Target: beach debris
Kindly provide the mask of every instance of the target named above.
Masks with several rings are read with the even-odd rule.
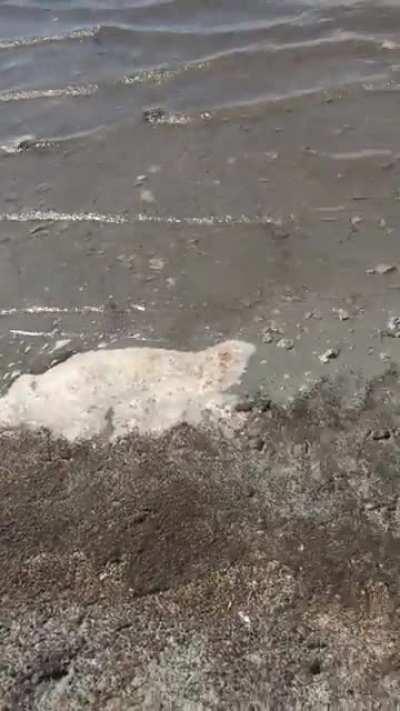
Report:
[[[398,316],[393,316],[395,317],[391,317],[387,323],[387,335],[394,338],[400,338],[400,317]]]
[[[338,357],[340,352],[338,348],[330,348],[323,353],[324,354],[319,355],[319,359],[323,364],[327,364],[330,360],[334,360]]]
[[[289,338],[282,338],[276,343],[277,347],[286,350],[291,350],[293,349],[295,344],[293,340]]]
[[[372,268],[367,269],[366,272],[369,275],[380,275],[380,276],[392,273],[397,270],[397,266],[392,264],[381,263]]]

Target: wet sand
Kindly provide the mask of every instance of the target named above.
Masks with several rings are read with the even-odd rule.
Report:
[[[241,404],[242,428],[229,440],[214,430],[198,430],[183,425],[156,439],[131,436],[115,447],[100,442],[72,445],[33,433],[3,440],[0,492],[3,512],[0,543],[2,612],[1,619],[1,690],[3,709],[320,708],[395,708],[399,695],[398,655],[399,417],[399,375],[393,372],[370,386],[353,409],[347,403],[346,383],[322,386],[308,399],[286,412],[260,398]]]
[[[0,708],[5,709],[133,709],[396,708],[400,697],[398,665],[399,507],[398,503],[400,314],[398,56],[394,33],[399,10],[394,6],[334,8],[329,2],[316,22],[263,24],[240,29],[256,43],[268,37],[267,53],[234,39],[226,22],[213,31],[213,13],[196,32],[185,27],[183,8],[175,7],[181,26],[138,34],[143,63],[136,72],[126,66],[133,28],[90,30],[87,10],[71,21],[60,8],[61,33],[83,31],[93,34],[14,45],[10,49],[37,58],[37,75],[23,82],[22,66],[10,64],[0,98],[4,107],[0,157],[0,377],[2,398],[29,373],[34,401],[41,377],[73,371],[76,354],[142,346],[178,352],[176,359],[164,351],[150,388],[154,410],[182,353],[194,352],[193,369],[216,344],[237,340],[256,351],[229,390],[223,422],[207,419],[207,364],[194,371],[203,405],[196,426],[184,406],[174,427],[139,433],[128,419],[127,436],[111,444],[115,403],[105,402],[104,426],[92,438],[72,442],[33,427],[22,400],[18,405],[19,429],[2,427],[0,479]],[[87,93],[68,90],[71,46],[75,41],[86,70],[78,83]],[[59,43],[59,69],[42,80],[47,48]],[[135,11],[141,23],[167,21],[163,5]],[[143,57],[157,53],[170,63],[150,74]],[[1,52],[17,11],[1,6],[4,28]],[[54,386],[54,401],[67,414],[70,391]],[[23,18],[37,28],[44,19],[37,8]],[[102,385],[88,368],[91,398]],[[170,31],[177,41],[179,62],[174,64]],[[90,63],[94,45],[99,59]]]

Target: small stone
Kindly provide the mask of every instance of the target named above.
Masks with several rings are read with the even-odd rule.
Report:
[[[249,616],[241,611],[239,611],[238,614],[238,616],[241,621],[246,627],[250,628],[251,626],[251,621]]]
[[[143,116],[144,120],[148,123],[153,124],[161,122],[166,115],[166,111],[159,107],[157,108],[152,108],[148,109],[143,112]]]
[[[350,315],[349,312],[344,309],[341,308],[337,310],[337,314],[340,321],[345,321],[350,319]]]
[[[251,445],[253,449],[260,452],[264,449],[265,443],[264,439],[261,437],[257,437],[252,441],[252,445]]]
[[[391,360],[389,354],[385,353],[386,352],[381,352],[379,355],[380,360],[385,361]]]
[[[287,350],[291,350],[293,349],[295,344],[293,340],[288,338],[282,338],[276,343],[277,347],[283,349]]]
[[[154,195],[151,190],[146,189],[142,189],[140,192],[140,197],[143,202],[150,203],[154,203],[155,199]]]
[[[149,268],[155,271],[161,271],[164,267],[165,265],[165,261],[161,258],[153,258],[149,260]]]
[[[139,186],[143,184],[148,178],[147,175],[143,175],[145,174],[141,175],[138,175],[135,182],[135,186]]]
[[[400,338],[400,317],[391,317],[387,323],[388,335],[395,338]]]
[[[40,233],[40,232],[43,233],[47,234],[48,232],[47,224],[45,223],[43,224],[41,224],[37,225],[30,229],[30,234],[33,235]]]
[[[362,219],[361,217],[357,215],[358,216],[353,216],[350,218],[350,222],[352,226],[355,230],[362,221]]]
[[[270,329],[267,329],[263,334],[262,339],[264,343],[272,343],[274,339],[273,335]]]
[[[397,270],[397,269],[396,265],[382,263],[372,268],[368,269],[366,273],[369,275],[385,275],[389,273],[391,273]]]
[[[370,435],[373,440],[375,441],[386,440],[390,439],[391,435],[391,432],[387,429],[376,429],[378,430],[373,430]]]
[[[329,361],[337,358],[339,354],[339,349],[335,349],[331,348],[329,349],[319,356],[319,360],[323,363],[325,364],[329,362]]]
[[[255,405],[254,401],[252,400],[244,400],[246,401],[238,402],[235,407],[235,411],[238,412],[246,413],[252,411]]]

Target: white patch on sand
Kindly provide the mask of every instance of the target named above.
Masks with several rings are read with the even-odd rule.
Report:
[[[104,434],[112,440],[136,430],[143,434],[159,434],[180,423],[200,424],[207,415],[215,422],[230,416],[234,398],[226,392],[239,382],[255,349],[253,345],[239,341],[228,341],[199,352],[184,352],[147,348],[130,348],[104,351],[100,350],[78,354],[40,375],[22,375],[14,382],[5,396],[0,399],[0,428],[7,429],[26,427],[32,429],[47,428],[56,436],[61,436],[71,440],[87,439]]]

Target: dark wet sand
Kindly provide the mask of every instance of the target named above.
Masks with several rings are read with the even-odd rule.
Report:
[[[366,389],[357,407],[346,407],[346,382],[322,386],[287,412],[256,398],[241,407],[248,413],[241,434],[229,441],[214,431],[199,431],[183,426],[156,440],[132,437],[114,447],[90,444],[72,446],[35,434],[3,439],[0,487],[1,515],[1,709],[138,709],[395,708],[399,698],[398,559],[399,517],[399,375],[393,371]]]
[[[0,495],[0,706],[1,710],[145,709],[395,709],[400,702],[398,605],[399,593],[399,344],[387,322],[400,314],[400,186],[398,48],[381,44],[398,16],[397,8],[363,13],[362,7],[332,15],[343,30],[364,32],[362,39],[306,50],[295,49],[265,59],[250,52],[249,65],[225,55],[201,83],[188,69],[172,81],[171,94],[163,80],[140,84],[126,100],[126,89],[112,87],[108,105],[119,114],[115,121],[103,116],[101,97],[4,100],[5,139],[32,126],[36,138],[22,143],[19,151],[0,153],[0,370],[2,394],[21,372],[41,373],[75,353],[93,348],[143,345],[194,351],[230,338],[252,342],[257,349],[240,389],[245,417],[242,431],[233,439],[214,429],[181,427],[155,440],[133,435],[113,447],[97,441],[73,446],[43,433],[1,434]],[[320,30],[295,26],[272,31],[271,40],[313,39]],[[198,46],[190,35],[180,39],[181,59],[195,60]],[[173,50],[164,36],[150,41],[148,52]],[[164,123],[145,121],[143,111],[160,106]],[[71,138],[68,134],[91,128],[98,108],[97,132]],[[324,365],[318,356],[333,348],[339,357]],[[96,40],[100,55],[110,36],[103,29]],[[385,275],[366,273],[382,263],[394,268]],[[354,81],[339,72],[347,63],[357,69]],[[263,101],[259,95],[263,77],[272,77]],[[234,40],[228,31],[219,40],[227,51]],[[292,339],[291,350],[276,346],[281,338]],[[375,30],[380,41],[365,40]]]

